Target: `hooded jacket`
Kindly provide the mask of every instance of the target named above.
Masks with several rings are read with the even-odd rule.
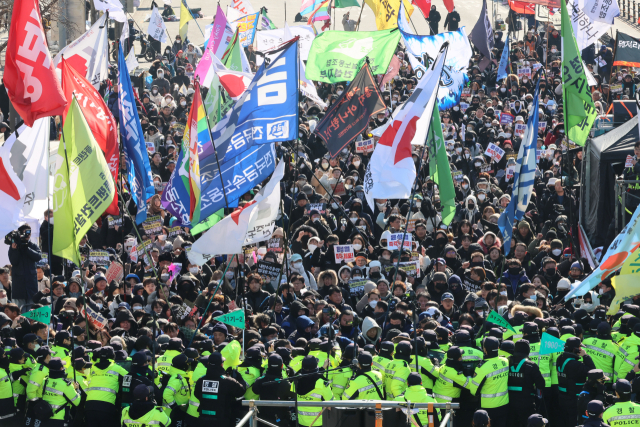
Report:
[[[380,340],[382,333],[382,328],[378,325],[376,321],[370,317],[365,317],[361,328],[363,333],[358,336],[356,341],[359,346],[363,347],[368,344],[372,344],[377,348],[379,348]],[[369,338],[367,334],[371,329],[376,329],[376,335],[375,339]]]
[[[296,330],[297,326],[298,312],[303,309],[307,315],[308,313],[308,309],[301,301],[295,300],[290,305],[290,311],[288,316],[283,320],[282,327],[286,336],[288,336]]]
[[[296,331],[289,335],[289,340],[291,344],[295,346],[296,340],[299,338],[304,338],[308,340],[312,339],[311,333],[305,332],[305,329],[309,327],[314,325],[314,323],[310,318],[305,315],[301,315],[296,320]]]

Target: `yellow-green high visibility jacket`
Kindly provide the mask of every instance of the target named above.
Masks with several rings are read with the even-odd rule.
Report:
[[[487,408],[496,408],[509,404],[508,384],[509,362],[506,358],[498,356],[497,357],[486,359],[476,368],[474,376],[469,387],[470,392],[475,395],[479,392],[481,399],[480,407],[484,409]]]
[[[87,396],[86,401],[101,401],[115,405],[120,386],[120,376],[128,375],[128,371],[113,362],[104,369],[99,369],[95,364],[91,369],[91,377],[89,382],[89,386],[86,390]]]
[[[42,398],[51,405],[54,413],[52,420],[65,420],[65,413],[70,409],[69,406],[71,404],[75,406],[79,405],[81,401],[81,396],[75,389],[71,380],[64,378],[55,379],[47,378]],[[64,404],[68,404],[66,408],[55,413],[57,409],[61,408]]]
[[[350,381],[348,387],[342,395],[342,400],[385,400],[384,387],[382,379],[382,373],[372,370],[365,373],[361,373],[357,377]],[[382,396],[378,393],[378,389],[382,395]]]
[[[156,407],[145,414],[136,420],[132,419],[129,414],[131,408],[130,406],[123,409],[121,419],[121,426],[130,427],[147,427],[154,426],[165,427],[169,425],[171,421],[168,415],[164,413],[163,409],[160,407]]]
[[[329,383],[322,379],[318,379],[314,388],[306,394],[297,396],[299,401],[310,401],[315,402],[326,401],[330,401],[334,399]],[[298,421],[301,426],[310,427],[313,423],[313,426],[322,427],[322,407],[300,406],[298,409]],[[292,391],[295,391],[295,381],[292,385]]]

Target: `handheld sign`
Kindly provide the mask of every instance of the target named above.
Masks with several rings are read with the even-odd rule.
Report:
[[[51,323],[50,322],[51,314],[51,306],[47,305],[48,306],[41,307],[22,314],[22,316],[29,319],[47,324]]]
[[[544,332],[541,339],[540,354],[543,355],[561,352],[565,351],[564,350],[565,343],[564,341],[549,334]]]
[[[241,310],[235,310],[212,319],[235,327],[241,329],[245,329],[245,315],[244,310],[240,309]]]
[[[495,311],[491,311],[486,320],[497,325],[508,329],[514,332],[516,332],[514,328],[502,317],[496,312]]]

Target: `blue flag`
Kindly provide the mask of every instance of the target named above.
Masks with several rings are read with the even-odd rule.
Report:
[[[211,133],[219,159],[221,165],[226,162],[241,154],[255,144],[262,144],[298,139],[298,72],[297,41],[284,48],[283,52],[268,65],[264,62],[256,73],[248,88],[240,98],[220,121],[216,125]]]
[[[181,148],[176,166],[172,173],[168,183],[161,196],[161,202],[164,208],[172,214],[177,220],[176,225],[187,227],[191,226],[189,215],[190,205],[190,194],[185,185],[185,181],[181,177],[185,175],[185,167],[188,174],[188,158],[184,154],[184,143]]]
[[[499,81],[507,77],[509,73],[508,70],[510,58],[509,57],[509,52],[510,48],[509,43],[509,34],[507,36],[498,68],[498,73],[496,81]]]
[[[139,225],[147,218],[147,208],[146,201],[155,194],[155,190],[146,147],[134,97],[132,86],[123,51],[119,44],[118,64],[119,72],[119,116],[121,137],[127,170],[127,179],[133,200],[136,204],[137,210],[135,222]]]
[[[503,246],[505,255],[509,253],[511,245],[512,231],[515,220],[521,220],[526,212],[532,194],[536,168],[536,155],[538,128],[539,109],[537,108],[539,97],[539,78],[534,94],[533,106],[520,147],[516,163],[514,174],[513,187],[511,200],[504,212],[501,215],[498,222],[499,227],[503,235],[504,241]]]
[[[565,342],[563,340],[559,339],[548,333],[544,332],[542,335],[539,353],[543,355],[556,353],[564,351]]]
[[[225,196],[230,208],[236,206],[240,197],[249,191],[275,171],[275,149],[273,144],[258,144],[245,151],[241,155],[221,164],[222,176],[222,182],[220,176],[214,154],[200,160],[201,183],[201,213],[200,218],[204,220],[220,209],[226,207]],[[224,182],[224,194],[222,183]]]

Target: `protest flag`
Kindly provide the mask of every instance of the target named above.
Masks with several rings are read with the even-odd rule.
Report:
[[[186,3],[186,0],[180,0],[180,13],[179,30],[179,34],[182,40],[186,40],[188,31],[188,22],[194,19],[192,14],[189,8]]]

